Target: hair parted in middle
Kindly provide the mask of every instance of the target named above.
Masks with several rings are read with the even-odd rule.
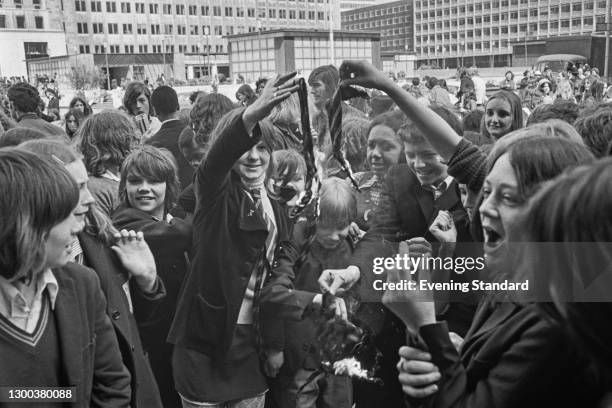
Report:
[[[323,228],[328,228],[343,229],[349,226],[357,217],[357,201],[354,190],[348,181],[335,177],[330,177],[322,181],[319,193],[319,198],[320,214],[317,222],[317,226]]]
[[[133,111],[134,106],[136,103],[137,99],[141,94],[145,95],[149,103],[150,110],[149,114],[153,117],[153,107],[151,104],[151,92],[149,88],[142,82],[135,81],[129,83],[125,91],[123,99],[123,105],[131,116],[136,114]]]

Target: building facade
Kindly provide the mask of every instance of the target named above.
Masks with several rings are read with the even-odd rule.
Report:
[[[27,76],[27,69],[26,60],[53,55],[66,54],[66,39],[63,28],[59,5],[52,1],[40,0],[0,0],[0,77]]]
[[[340,10],[341,12],[364,7],[371,6],[384,1],[389,1],[387,0],[378,0],[380,1],[372,0],[340,0]]]
[[[527,66],[533,64],[536,58],[542,54],[542,45],[547,38],[591,35],[596,29],[596,24],[605,22],[606,0],[413,0],[414,4],[415,22],[414,45],[417,57],[417,63],[422,66],[455,68],[460,65],[495,66]],[[518,47],[525,52],[513,51],[513,47]]]
[[[285,73],[297,71],[299,75],[307,77],[313,69],[319,66],[331,64],[338,66],[344,59],[363,59],[372,62],[375,66],[382,68],[380,56],[380,37],[378,33],[372,32],[352,32],[338,31],[333,33],[334,40],[332,49],[329,31],[299,29],[291,30],[269,30],[260,34],[254,33],[228,36],[229,46],[229,54],[232,76],[242,75],[247,82],[253,82],[261,77],[269,77],[277,73]]]

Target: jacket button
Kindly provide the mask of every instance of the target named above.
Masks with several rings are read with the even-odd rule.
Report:
[[[112,312],[112,315],[111,315],[114,320],[118,320],[120,317],[120,312],[115,310],[115,311]]]
[[[133,353],[135,350],[135,346],[133,345],[132,344],[130,348]]]

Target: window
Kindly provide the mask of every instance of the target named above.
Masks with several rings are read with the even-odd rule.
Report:
[[[580,12],[582,9],[582,4],[580,3],[574,3],[572,6],[572,10],[575,12]]]
[[[215,25],[214,28],[214,35],[220,35],[218,36],[222,35],[222,26],[220,25]]]
[[[82,54],[88,54],[90,53],[90,49],[89,45],[80,45],[79,48],[79,53]]]
[[[276,9],[269,9],[268,12],[268,17],[271,18],[276,18]],[[308,14],[312,13],[312,18],[310,19],[314,19],[315,12],[313,11],[312,11]]]
[[[103,24],[101,23],[93,23],[92,26],[92,31],[94,34],[103,33]]]
[[[305,20],[306,18],[306,12],[304,10],[300,10],[299,13],[299,19],[301,20]]]
[[[25,16],[16,16],[16,24],[17,28],[21,29],[25,29]]]
[[[133,34],[133,28],[132,24],[123,24],[123,34]]]
[[[160,25],[158,24],[152,24],[151,27],[151,34],[155,35],[159,35],[160,33]]]
[[[163,12],[163,14],[167,15],[171,15],[172,13],[172,5],[170,4],[163,4],[162,8]]]
[[[255,17],[255,9],[253,8],[248,8],[247,11],[247,16],[250,17]]]
[[[75,11],[86,11],[85,1],[83,0],[76,0],[75,3]]]
[[[149,4],[150,14],[157,14],[159,13],[158,4]]]
[[[40,9],[41,7],[41,0],[33,0],[33,5],[34,9]],[[1,0],[0,2],[1,4]]]
[[[91,11],[94,12],[102,12],[101,1],[91,1],[90,6],[91,4]]]
[[[121,5],[121,12],[124,13],[131,13],[131,4],[126,2],[122,2]]]
[[[239,17],[244,17],[244,8],[242,7],[236,7],[236,16]]]
[[[179,15],[184,15],[185,13],[185,6],[183,5],[178,5],[177,3],[176,8],[176,14]]]
[[[136,13],[143,14],[145,14],[145,4],[143,3],[135,3],[135,7]]]
[[[190,35],[198,35],[198,26],[196,25],[191,25],[190,28]]]
[[[146,25],[144,24],[137,24],[137,34],[146,34],[147,32]]]
[[[6,16],[4,15],[0,15],[0,28],[6,28]]]
[[[106,4],[106,12],[111,12],[115,13],[116,11],[116,3],[114,2],[107,1]]]
[[[197,6],[195,5],[189,5],[188,9],[189,13],[189,15],[197,15]]]
[[[208,16],[210,12],[210,7],[208,6],[201,6],[201,14],[204,16]]]
[[[88,24],[86,23],[77,23],[77,33],[82,34],[87,34],[88,32]]]
[[[568,28],[570,25],[570,21],[568,20],[562,20],[561,23],[561,27],[564,28]]]
[[[169,25],[167,23],[164,27],[164,34],[172,34],[173,32],[173,25]]]
[[[177,34],[180,35],[186,35],[186,27],[182,25],[177,25]]]
[[[550,9],[550,13],[553,14],[558,14],[559,12],[559,7],[557,6],[551,6]]]
[[[225,7],[225,16],[227,17],[231,17],[233,13],[232,7]]]
[[[132,45],[125,45],[124,48],[124,52],[127,53],[134,53],[134,46]]]
[[[296,19],[296,14],[295,10],[289,10],[289,19]]]
[[[206,25],[204,26],[202,26],[202,34],[205,35],[209,35],[210,33],[210,26]]]
[[[565,4],[561,6],[561,11],[565,13],[570,12],[571,5],[569,4]]]
[[[16,8],[21,9],[23,6],[23,0],[14,0],[15,9]]]
[[[108,34],[118,34],[118,29],[117,24],[108,23]]]
[[[216,16],[221,16],[221,6],[213,6],[213,15]]]

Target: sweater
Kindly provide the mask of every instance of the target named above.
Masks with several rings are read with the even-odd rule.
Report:
[[[466,139],[462,139],[457,146],[455,151],[450,159],[448,163],[448,174],[454,178],[458,183],[467,185],[468,189],[474,192],[479,192],[483,186],[487,171],[487,156],[473,144]]]

